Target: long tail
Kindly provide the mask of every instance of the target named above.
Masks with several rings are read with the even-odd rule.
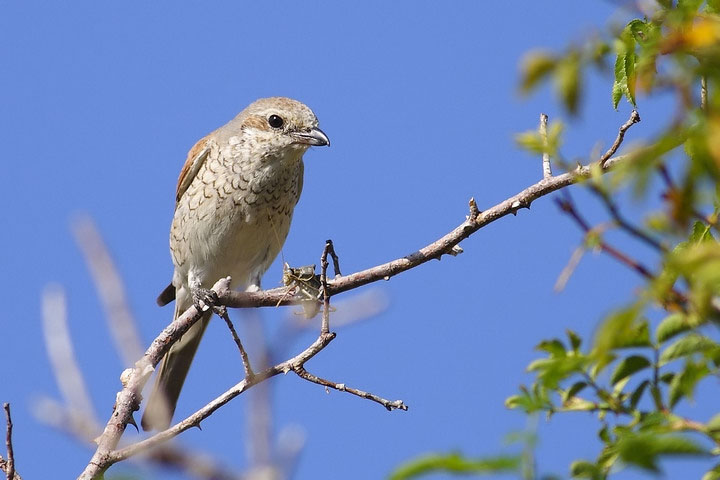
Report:
[[[163,430],[169,427],[175,410],[178,398],[192,361],[213,312],[208,312],[185,333],[179,341],[174,344],[164,358],[158,372],[154,386],[141,421],[142,429],[147,430]],[[174,320],[193,304],[188,295],[178,295],[175,307]]]

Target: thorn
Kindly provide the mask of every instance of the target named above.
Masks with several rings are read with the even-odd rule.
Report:
[[[133,415],[131,415],[127,423],[132,425],[136,428],[136,432],[139,433],[139,429]]]

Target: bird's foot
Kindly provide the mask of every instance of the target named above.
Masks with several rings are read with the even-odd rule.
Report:
[[[221,316],[226,312],[225,306],[219,304],[219,298],[217,294],[214,290],[197,287],[191,289],[191,293],[194,306],[200,311],[205,312],[211,309],[217,314]]]

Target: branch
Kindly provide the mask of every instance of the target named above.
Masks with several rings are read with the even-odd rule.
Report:
[[[123,372],[123,389],[118,393],[113,413],[102,434],[97,441],[98,447],[79,479],[88,480],[99,477],[115,462],[113,453],[128,423],[134,422],[131,415],[139,409],[142,389],[152,373],[155,366],[167,352],[172,344],[176,342],[190,327],[202,317],[203,312],[192,306],[163,330],[159,336],[154,340],[143,356],[133,367]],[[229,288],[229,277],[219,280],[212,288],[219,295]]]
[[[7,480],[15,480],[17,477],[15,472],[13,447],[12,442],[12,433],[13,425],[11,417],[10,407],[10,403],[4,403],[3,407],[5,411],[6,419],[6,439],[7,459],[4,470],[5,471]]]
[[[539,133],[543,143],[545,150],[542,155],[542,161],[543,177],[544,179],[552,177],[552,172],[549,153],[547,151],[547,131],[548,115],[542,113],[540,117]]]
[[[251,378],[246,378],[206,405],[185,419],[167,429],[139,442],[114,452],[107,452],[104,469],[108,468],[111,464],[121,461],[168,440],[193,427],[199,426],[202,421],[223,405],[260,382],[279,374],[293,371],[303,365],[323,349],[336,337],[334,333],[321,334],[314,342],[298,355],[256,374]]]
[[[232,337],[240,353],[246,378],[251,378],[254,374],[254,373],[250,364],[249,357],[237,333],[225,307],[221,306],[216,309],[216,313],[224,320],[230,331]]]
[[[401,400],[390,401],[368,392],[346,386],[345,384],[333,382],[316,376],[306,371],[304,367],[301,366],[294,370],[296,374],[302,378],[311,382],[340,391],[349,393],[356,396],[373,401],[382,405],[389,411],[396,409],[407,411],[408,409],[407,405]]]
[[[381,280],[388,280],[392,277],[446,254],[451,254],[454,247],[480,229],[493,222],[510,214],[515,215],[522,208],[529,208],[533,201],[573,184],[590,177],[591,166],[579,167],[573,171],[541,180],[509,198],[482,212],[478,212],[476,216],[471,215],[454,229],[439,239],[404,257],[348,275],[338,277],[328,281],[328,292],[331,296]],[[231,308],[267,307],[295,304],[299,302],[290,296],[286,287],[281,287],[273,289],[255,292],[240,292],[226,291],[218,295],[220,303]],[[631,161],[634,155],[628,154],[607,159],[601,171],[606,172],[619,163]]]
[[[620,127],[618,134],[614,142],[608,151],[601,157],[599,161],[601,167],[605,167],[608,160],[615,154],[619,147],[622,143],[624,139],[625,134],[630,127],[636,123],[640,122],[640,117],[637,111],[633,110],[630,117],[627,122]]]
[[[127,424],[132,421],[132,413],[139,409],[142,389],[156,365],[174,343],[200,318],[201,314],[194,305],[175,320],[158,336],[135,366],[122,374],[124,389],[118,394],[114,411],[98,441],[98,448],[79,479],[86,480],[100,477],[111,465],[175,437],[182,432],[196,426],[220,407],[255,385],[273,376],[291,371],[310,381],[325,382],[334,388],[348,390],[341,384],[337,384],[311,376],[303,368],[305,363],[328,345],[336,336],[329,331],[329,297],[380,280],[384,280],[434,259],[440,259],[443,254],[456,255],[461,252],[458,244],[483,227],[509,214],[516,215],[521,208],[529,208],[533,201],[591,176],[591,164],[560,175],[545,178],[510,198],[483,212],[471,201],[470,215],[456,228],[438,240],[404,257],[346,276],[340,276],[336,265],[336,279],[327,281],[327,256],[333,247],[331,242],[326,243],[322,259],[323,327],[317,339],[301,353],[292,358],[245,379],[190,416],[171,427],[148,438],[119,450],[115,450]],[[219,305],[236,308],[285,305],[299,302],[288,295],[292,288],[284,287],[258,292],[230,292],[228,278],[219,281],[213,286]],[[631,119],[622,126],[615,144],[598,162],[602,172],[606,172],[619,162],[631,161],[632,155],[612,157],[618,148],[627,129],[640,119],[634,111]],[[377,401],[390,409],[405,407],[401,401],[391,402],[355,389],[350,393]]]

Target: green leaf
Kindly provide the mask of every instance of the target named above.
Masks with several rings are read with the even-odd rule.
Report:
[[[720,464],[717,464],[710,470],[704,474],[701,480],[720,480]]]
[[[674,407],[681,398],[685,397],[692,398],[693,393],[697,383],[709,374],[710,372],[707,366],[704,362],[696,363],[692,362],[688,362],[683,370],[677,373],[670,384],[669,397],[670,408]]]
[[[609,355],[612,350],[622,348],[645,347],[652,346],[650,341],[649,326],[646,319],[638,320],[639,307],[635,305],[621,310],[620,310],[609,315],[600,326],[595,334],[593,351],[592,356],[600,362],[606,362]]]
[[[715,415],[707,422],[706,426],[709,431],[720,431],[720,413],[719,413]]]
[[[602,473],[599,467],[595,464],[591,462],[583,460],[578,460],[571,463],[570,470],[571,476],[575,478],[587,478],[595,480],[603,479]]]
[[[581,372],[588,362],[586,357],[579,355],[573,355],[560,358],[544,358],[533,361],[528,367],[528,371],[533,371],[537,372],[537,379],[544,387],[553,389],[558,387],[558,383],[574,373]]]
[[[710,226],[700,221],[696,221],[693,225],[692,231],[688,239],[689,242],[695,243],[699,243],[705,241],[711,241],[715,239],[712,235]]]
[[[571,387],[564,392],[563,397],[563,401],[566,402],[572,398],[589,385],[583,381],[579,381],[574,383]]]
[[[617,69],[616,72],[616,79],[613,84],[612,88],[611,93],[613,107],[616,111],[622,97],[624,93],[625,89],[623,82],[617,80]],[[624,58],[622,59],[618,55],[616,62],[624,62]]]
[[[545,340],[536,346],[536,349],[549,353],[551,358],[566,357],[566,349],[562,342],[558,339],[553,339],[551,340]]]
[[[634,410],[637,406],[645,390],[651,382],[649,380],[645,380],[639,384],[632,393],[630,397],[630,408]]]
[[[652,471],[658,472],[657,461],[661,458],[672,456],[709,455],[708,450],[688,437],[679,435],[662,435],[652,432],[622,435],[618,439],[617,445],[620,458],[625,462]]]
[[[674,313],[663,319],[656,329],[656,338],[658,342],[662,343],[679,334],[687,331],[692,328],[689,323],[685,314],[683,313]]]
[[[554,70],[557,64],[557,58],[553,55],[547,52],[541,51],[535,51],[527,54],[523,59],[521,63],[521,92],[526,93],[532,90]]]
[[[707,0],[706,8],[706,12],[708,13],[715,14],[720,14],[720,0]]]
[[[698,334],[690,334],[681,338],[670,345],[664,350],[660,357],[660,363],[663,364],[676,359],[699,353],[707,354],[714,357],[720,349],[720,345],[705,336]]]
[[[577,113],[578,105],[581,92],[581,83],[580,76],[581,72],[580,63],[580,56],[578,52],[572,51],[564,58],[559,61],[554,72],[554,80],[556,92],[563,102],[566,109],[573,114]]]
[[[637,372],[651,366],[650,360],[643,356],[637,355],[631,355],[621,360],[615,369],[611,377],[611,384],[614,385],[624,378],[628,377]]]
[[[505,472],[519,471],[522,460],[521,456],[501,456],[477,459],[468,458],[456,453],[449,454],[427,454],[402,464],[389,475],[390,480],[401,480],[415,478],[426,474],[440,472],[470,474],[491,474]]]
[[[571,345],[572,350],[576,352],[578,352],[582,342],[582,340],[573,330],[567,329],[566,330],[566,335],[567,335]]]
[[[534,384],[532,391],[524,386],[520,386],[521,394],[510,396],[505,401],[505,407],[512,409],[521,409],[528,413],[532,413],[544,410],[553,410],[553,405],[550,401],[547,391],[544,387],[538,384]]]

